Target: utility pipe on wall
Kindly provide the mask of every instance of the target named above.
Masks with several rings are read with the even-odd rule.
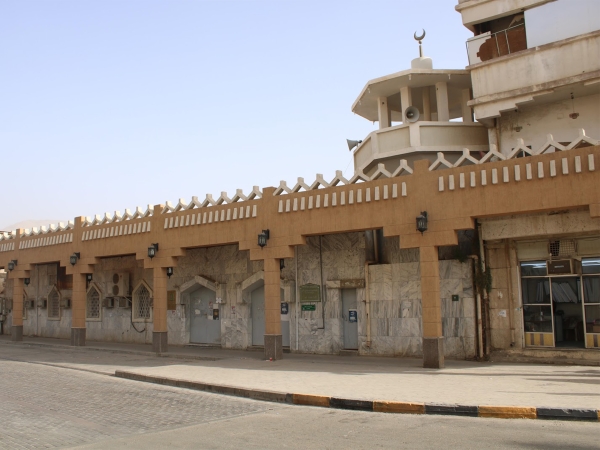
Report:
[[[299,303],[298,270],[298,248],[296,245],[294,248],[295,270],[295,311],[296,333],[296,342],[295,348],[297,352],[299,349],[299,334],[298,311]]]

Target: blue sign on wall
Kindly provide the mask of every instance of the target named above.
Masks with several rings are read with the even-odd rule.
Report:
[[[357,310],[355,309],[350,309],[349,312],[349,322],[352,323],[356,323],[357,321]]]

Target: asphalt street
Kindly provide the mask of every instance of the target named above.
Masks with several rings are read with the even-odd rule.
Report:
[[[600,423],[513,420],[385,414],[282,405],[124,380],[102,374],[28,361],[26,352],[16,360],[0,359],[0,449],[72,448],[199,448],[206,449],[273,448],[308,449],[361,448],[428,449],[449,448],[472,449],[490,448],[563,449],[597,449],[600,445]]]

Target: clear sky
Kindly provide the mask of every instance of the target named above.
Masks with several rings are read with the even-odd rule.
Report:
[[[424,53],[433,58],[434,68],[464,68],[467,64],[465,41],[471,35],[454,9],[457,0],[320,0],[217,0],[1,0],[0,7],[0,176],[3,195],[0,213],[0,228],[28,219],[72,220],[76,216],[87,216],[142,206],[198,196],[202,201],[208,192],[217,198],[222,190],[233,196],[237,187],[247,193],[255,186],[278,186],[281,179],[293,186],[300,175],[310,185],[318,172],[331,180],[339,169],[349,178],[354,172],[345,139],[362,139],[377,126],[349,111],[367,80],[409,68],[411,59],[419,55],[413,33],[425,28]]]

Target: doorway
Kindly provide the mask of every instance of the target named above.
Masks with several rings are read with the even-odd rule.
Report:
[[[216,302],[216,292],[205,287],[201,287],[190,295],[190,343],[219,345],[221,340],[221,332],[219,306]]]
[[[342,301],[343,332],[344,336],[344,349],[353,350],[358,350],[358,323],[357,300],[357,296],[356,289],[341,289]]]

